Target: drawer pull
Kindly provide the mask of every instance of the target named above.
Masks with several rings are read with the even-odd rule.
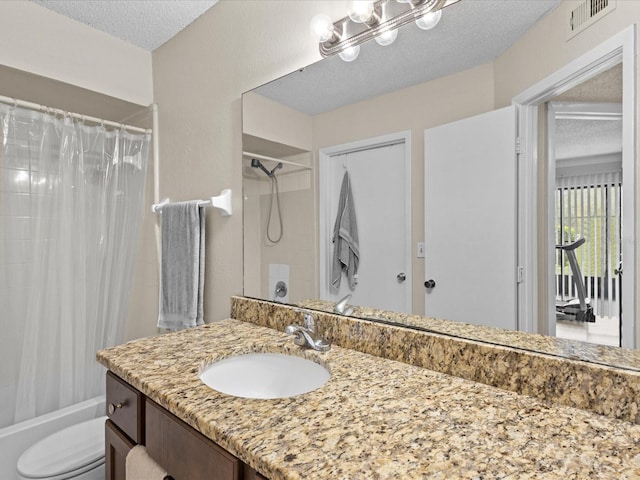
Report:
[[[110,403],[108,407],[108,411],[109,415],[113,415],[117,409],[124,407],[122,403],[118,403],[116,404]]]

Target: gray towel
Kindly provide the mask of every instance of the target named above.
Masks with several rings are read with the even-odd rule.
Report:
[[[203,208],[198,207],[198,200],[165,205],[162,209],[162,253],[160,291],[160,309],[157,327],[178,330],[203,324],[203,308],[205,245],[205,213]]]
[[[332,271],[332,285],[336,288],[340,287],[342,272],[345,271],[349,284],[349,288],[353,291],[357,283],[357,276],[359,261],[359,248],[357,224],[349,173],[346,171],[342,182],[336,219],[334,227],[333,238],[334,249]]]

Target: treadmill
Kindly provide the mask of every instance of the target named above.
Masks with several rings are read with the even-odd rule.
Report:
[[[572,273],[573,282],[576,288],[578,298],[571,299],[567,301],[560,300],[556,301],[556,320],[561,321],[590,322],[595,322],[595,317],[592,306],[588,302],[585,293],[584,279],[574,251],[585,243],[585,238],[583,237],[574,242],[563,245],[556,245],[556,249],[564,251],[569,261]]]

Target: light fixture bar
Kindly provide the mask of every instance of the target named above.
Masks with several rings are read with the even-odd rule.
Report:
[[[353,22],[348,16],[334,23],[334,37],[319,44],[320,53],[324,58],[341,52],[347,48],[359,45],[373,38],[385,30],[393,30],[413,21],[423,15],[447,7],[461,0],[414,0],[408,3],[401,3],[394,0],[377,0],[375,4],[375,18],[379,21],[367,24]]]

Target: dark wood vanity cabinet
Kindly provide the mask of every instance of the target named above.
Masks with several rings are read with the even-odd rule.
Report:
[[[137,444],[144,444],[144,395],[110,372],[106,374],[106,392],[107,414],[109,418],[105,425],[105,480],[125,480],[125,459],[130,450]]]
[[[105,426],[105,476],[106,480],[123,480],[126,478],[125,471],[125,463],[126,457],[129,452],[135,445],[124,433],[109,420],[107,420]]]
[[[266,478],[166,410],[148,398],[112,373],[107,371],[107,385],[106,389],[107,405],[109,419],[105,426],[105,460],[106,480],[125,480],[125,461],[127,453],[137,444],[145,445],[149,455],[157,462],[176,480],[267,480]]]

